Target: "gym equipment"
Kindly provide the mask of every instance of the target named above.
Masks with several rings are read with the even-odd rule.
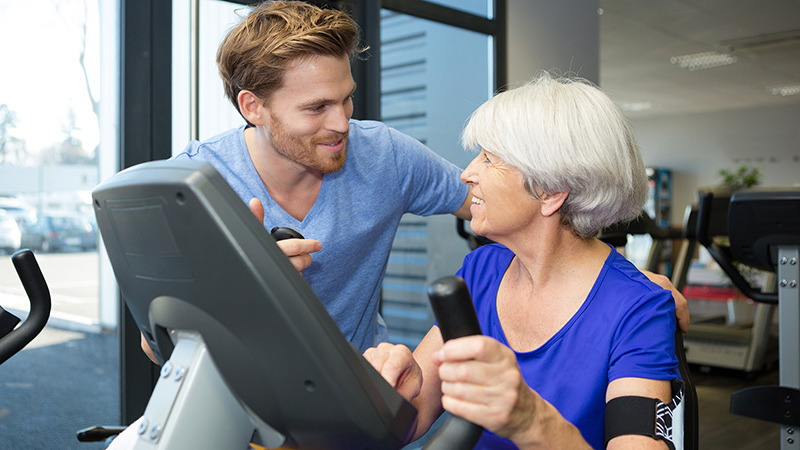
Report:
[[[774,288],[774,277],[768,277],[764,292],[753,289],[726,258],[721,256],[723,251],[727,253],[726,246],[713,242],[717,237],[728,238],[730,233],[737,233],[739,224],[729,223],[729,205],[731,201],[731,193],[714,193],[710,191],[700,191],[699,196],[703,204],[691,209],[687,208],[685,227],[687,234],[686,240],[691,240],[691,250],[681,251],[678,259],[683,266],[681,290],[685,286],[686,274],[694,248],[694,240],[703,245],[739,290],[751,299],[761,302],[756,305],[752,326],[727,324],[725,317],[710,317],[693,320],[688,333],[683,337],[687,347],[687,357],[690,363],[703,366],[718,367],[737,370],[747,373],[760,371],[776,362],[778,358],[777,341],[770,333],[775,308],[774,301],[768,300],[776,297],[768,291]],[[697,208],[705,208],[701,218]]]
[[[650,216],[645,210],[641,215],[629,222],[618,223],[602,230],[597,238],[615,247],[624,247],[627,242],[627,235],[649,235],[652,239],[652,244],[649,250],[645,265],[642,269],[659,274],[659,264],[662,253],[666,243],[672,240],[681,238],[681,233],[672,229],[659,226]]]
[[[16,252],[12,255],[11,259],[26,292],[30,303],[30,311],[26,320],[18,328],[19,318],[0,307],[0,365],[21,350],[37,336],[43,329],[48,321],[51,309],[51,300],[49,290],[33,253],[27,248]]]
[[[750,298],[760,302],[777,303],[779,310],[779,386],[761,386],[745,389],[732,394],[730,412],[736,414],[781,424],[781,450],[800,449],[800,440],[797,431],[800,426],[800,294],[798,286],[800,277],[800,187],[786,188],[764,188],[737,191],[729,198],[728,231],[731,246],[727,248],[708,241],[701,241],[737,287]],[[765,293],[753,288],[734,266],[735,261],[757,268],[776,272],[779,286],[777,293]],[[703,236],[714,197],[712,193],[703,193],[700,198],[698,217],[698,237]]]
[[[438,279],[430,285],[427,291],[435,318],[440,329],[444,342],[461,337],[481,334],[481,330],[468,289],[463,279],[453,276]],[[451,416],[446,424],[438,430],[424,448],[429,450],[472,449],[477,442],[483,431],[481,427],[471,423],[457,416]]]
[[[417,411],[389,386],[343,335],[309,287],[252,213],[209,163],[170,160],[146,163],[124,170],[98,186],[92,193],[97,220],[119,286],[133,317],[163,367],[139,428],[135,449],[246,448],[252,443],[265,447],[398,449],[406,442]]]
[[[107,448],[115,437],[122,433],[128,427],[118,426],[90,426],[77,431],[75,436],[79,442],[96,442],[105,441]],[[294,229],[289,227],[273,227],[269,234],[277,241],[291,238],[304,239],[301,233]]]

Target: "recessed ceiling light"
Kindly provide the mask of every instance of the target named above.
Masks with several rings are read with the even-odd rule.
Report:
[[[796,95],[800,94],[800,84],[786,84],[788,85],[773,86],[767,87],[766,90],[769,93],[776,96],[789,96]]]
[[[621,110],[626,111],[637,112],[651,109],[653,105],[651,101],[643,101],[641,102],[623,102],[618,104]]]
[[[670,59],[671,64],[676,64],[691,71],[705,69],[732,64],[737,62],[737,57],[726,53],[722,53],[714,51],[704,52],[674,57]]]

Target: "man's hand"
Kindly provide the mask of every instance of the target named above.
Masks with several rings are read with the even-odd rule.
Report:
[[[410,350],[406,346],[387,343],[380,343],[377,347],[366,349],[363,356],[403,398],[410,402],[420,394],[422,383],[421,369],[414,359]]]
[[[663,288],[671,291],[676,305],[676,315],[679,328],[684,333],[688,332],[690,317],[687,299],[675,287],[670,280],[666,276],[643,270],[642,273],[646,275],[651,281]]]
[[[148,343],[143,333],[139,333],[141,334],[141,339],[140,344],[143,351],[148,358],[154,363],[159,364],[156,358],[154,353]]]
[[[312,258],[310,254],[321,250],[321,242],[311,239],[285,239],[277,242],[277,244],[281,251],[288,256],[290,261],[297,271],[301,271],[308,267],[312,262]],[[249,203],[250,209],[257,219],[263,224],[264,216],[264,211],[263,206],[258,198],[252,198]]]

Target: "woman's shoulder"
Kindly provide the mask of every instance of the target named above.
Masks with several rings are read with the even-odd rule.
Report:
[[[606,263],[608,271],[608,276],[612,278],[618,283],[623,283],[628,285],[632,288],[642,290],[643,292],[664,290],[662,288],[648,279],[646,275],[630,261],[613,249]]]
[[[611,299],[612,303],[629,314],[635,311],[643,309],[662,309],[673,311],[674,307],[671,292],[650,281],[636,266],[621,255],[613,251],[606,264],[606,273],[600,288],[599,296]],[[620,303],[621,297],[627,300]]]
[[[465,279],[472,277],[485,278],[493,278],[493,275],[502,275],[515,255],[511,251],[501,244],[488,244],[479,247],[466,255],[459,273]]]
[[[506,259],[510,261],[514,256],[513,252],[501,244],[491,243],[479,247],[472,251],[467,255],[466,259],[474,263],[489,260],[502,260]]]

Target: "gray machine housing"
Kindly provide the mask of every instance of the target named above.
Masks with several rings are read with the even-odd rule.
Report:
[[[224,384],[255,422],[262,421],[286,437],[285,445],[303,448],[344,448],[397,449],[405,443],[417,413],[413,406],[397,394],[346,339],[302,276],[296,271],[246,205],[209,163],[170,160],[145,163],[122,171],[92,191],[97,222],[123,296],[139,328],[162,363],[169,359],[182,330],[199,334]],[[198,433],[220,431],[204,429],[198,424]]]

